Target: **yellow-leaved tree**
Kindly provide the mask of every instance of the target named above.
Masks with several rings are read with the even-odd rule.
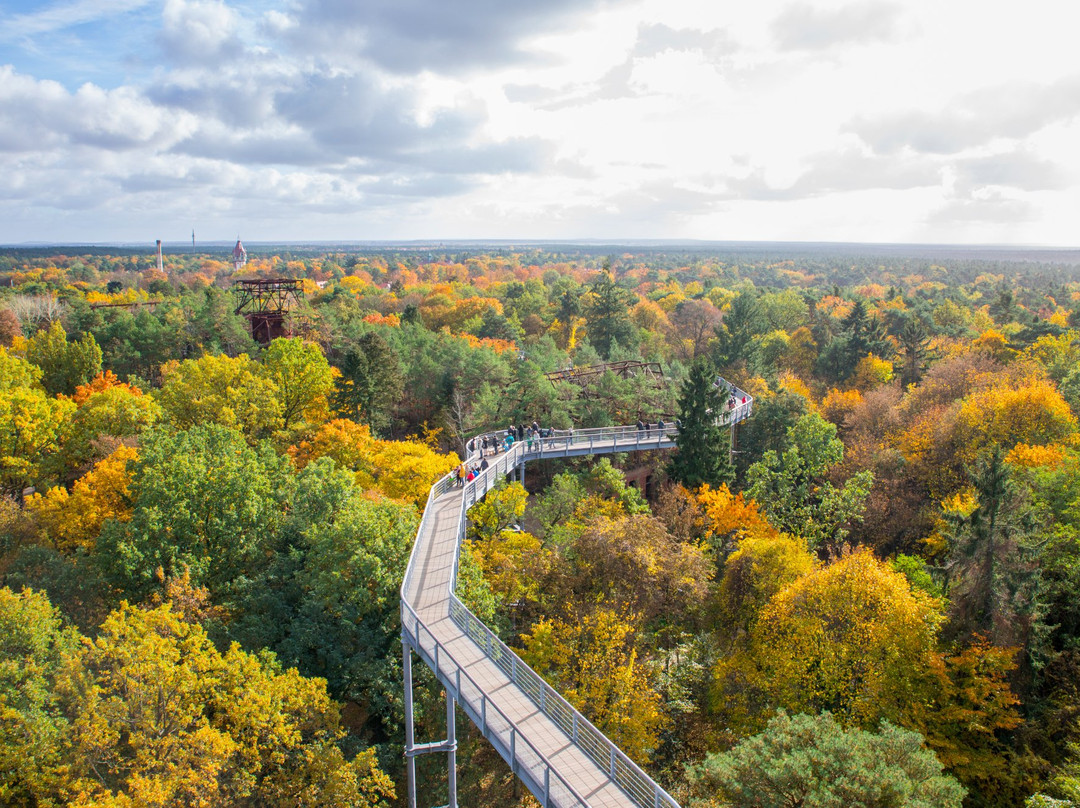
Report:
[[[336,419],[321,426],[312,436],[289,448],[288,452],[298,467],[302,468],[315,459],[326,456],[331,457],[339,466],[354,471],[358,485],[365,489],[378,491],[386,496],[411,502],[421,506],[425,503],[430,487],[436,480],[456,467],[461,462],[456,454],[440,454],[425,444],[415,441],[384,441],[373,437],[368,426],[345,419]]]
[[[523,638],[522,658],[634,760],[647,762],[658,741],[658,736],[666,721],[649,666],[643,663],[633,646],[636,618],[601,606],[578,620],[540,620]]]
[[[156,423],[161,416],[162,409],[154,399],[137,388],[121,382],[110,372],[98,376],[88,384],[78,386],[72,399],[78,408],[73,415],[71,430],[64,447],[64,455],[68,469],[78,471],[108,454],[124,441],[131,443],[143,431]]]
[[[960,406],[958,417],[958,429],[962,447],[961,451],[966,461],[973,461],[980,451],[999,443],[1007,452],[1019,443],[1042,445],[1056,443],[1075,433],[1078,424],[1068,405],[1051,381],[1039,378],[1030,378],[1017,384],[1003,384],[969,396]]]
[[[197,359],[168,362],[161,367],[163,385],[154,395],[162,408],[164,421],[178,429],[187,429],[196,425],[212,423],[241,430],[249,440],[267,436],[282,425],[282,403],[277,385],[263,374],[263,369],[245,354],[235,357],[206,355]]]
[[[124,604],[105,619],[93,641],[64,625],[45,595],[28,590],[18,594],[0,588],[0,700],[4,718],[0,726],[0,797],[6,805],[167,808],[174,806],[308,806],[323,808],[387,808],[394,795],[391,781],[378,767],[373,748],[347,759],[340,745],[344,737],[337,704],[328,697],[324,680],[300,676],[295,669],[283,670],[270,653],[248,654],[235,645],[219,652],[201,627],[186,621],[170,602],[148,610]]]
[[[940,604],[919,591],[913,591],[905,577],[877,559],[867,550],[860,550],[799,579],[778,593],[761,613],[753,635],[752,646],[774,699],[794,711],[815,713],[828,709],[847,723],[871,724],[883,717],[897,720],[914,697],[913,687],[932,659],[942,618]]]
[[[911,588],[906,578],[865,550],[861,549],[830,564],[810,571],[777,592],[756,617],[743,648],[718,663],[714,670],[713,708],[739,733],[757,730],[776,708],[812,713],[828,710],[846,725],[872,726],[883,717],[902,724],[910,706],[923,700],[932,667],[936,664],[936,640],[943,618],[939,602]]]
[[[284,672],[271,656],[247,654],[235,644],[219,653],[201,627],[186,622],[167,604],[148,611],[125,604],[106,619],[97,638],[86,643],[78,661],[78,683],[71,695],[72,720],[69,795],[71,805],[157,806],[194,805],[342,806],[375,808],[393,797],[393,786],[368,749],[347,762],[337,743],[344,737],[337,705],[327,696],[324,680],[303,678],[293,669]]]

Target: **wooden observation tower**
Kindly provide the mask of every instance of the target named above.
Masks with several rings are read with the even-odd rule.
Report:
[[[292,335],[290,311],[303,301],[303,285],[301,279],[269,279],[239,280],[233,288],[236,305],[235,313],[244,315],[250,323],[252,338],[263,345],[268,345],[274,338]]]

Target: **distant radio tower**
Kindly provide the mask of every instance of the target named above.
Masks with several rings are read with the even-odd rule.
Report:
[[[157,267],[158,271],[163,273],[162,241],[159,238],[156,242],[157,250]]]
[[[193,228],[192,233],[192,245],[193,251],[195,248],[195,232]]]

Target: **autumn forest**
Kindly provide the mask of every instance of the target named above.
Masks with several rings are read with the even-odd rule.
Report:
[[[519,655],[688,808],[735,806],[932,806],[1064,808],[1080,804],[1080,263],[1076,255],[860,252],[857,248],[449,247],[256,249],[239,269],[225,250],[156,256],[136,250],[0,250],[0,804],[19,806],[404,806],[404,715],[398,590],[431,484],[460,465],[470,437],[536,422],[544,431],[679,421],[678,449],[531,463],[525,484],[504,482],[471,509],[458,582],[460,597]],[[470,807],[536,805],[476,728],[458,719],[459,802]],[[290,335],[259,345],[232,294],[237,279],[299,278],[304,292],[288,316]],[[415,665],[418,737],[442,738],[445,718],[439,682]],[[753,396],[753,415],[729,432],[708,415],[727,401],[717,375]],[[420,803],[446,803],[445,758],[419,759]],[[616,372],[621,363],[649,363],[650,373]]]

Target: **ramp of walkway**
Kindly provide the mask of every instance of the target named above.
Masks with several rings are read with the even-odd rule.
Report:
[[[497,457],[479,477],[459,487],[449,474],[431,488],[401,591],[402,640],[435,672],[440,682],[543,806],[558,808],[678,808],[677,802],[529,667],[454,595],[458,563],[468,509],[508,474],[519,473],[527,462],[543,459],[674,448],[675,428],[641,430],[631,426],[557,433],[533,441],[515,443],[511,449]],[[750,416],[753,400],[741,391],[735,391],[738,403],[720,416],[724,424],[734,424]]]

